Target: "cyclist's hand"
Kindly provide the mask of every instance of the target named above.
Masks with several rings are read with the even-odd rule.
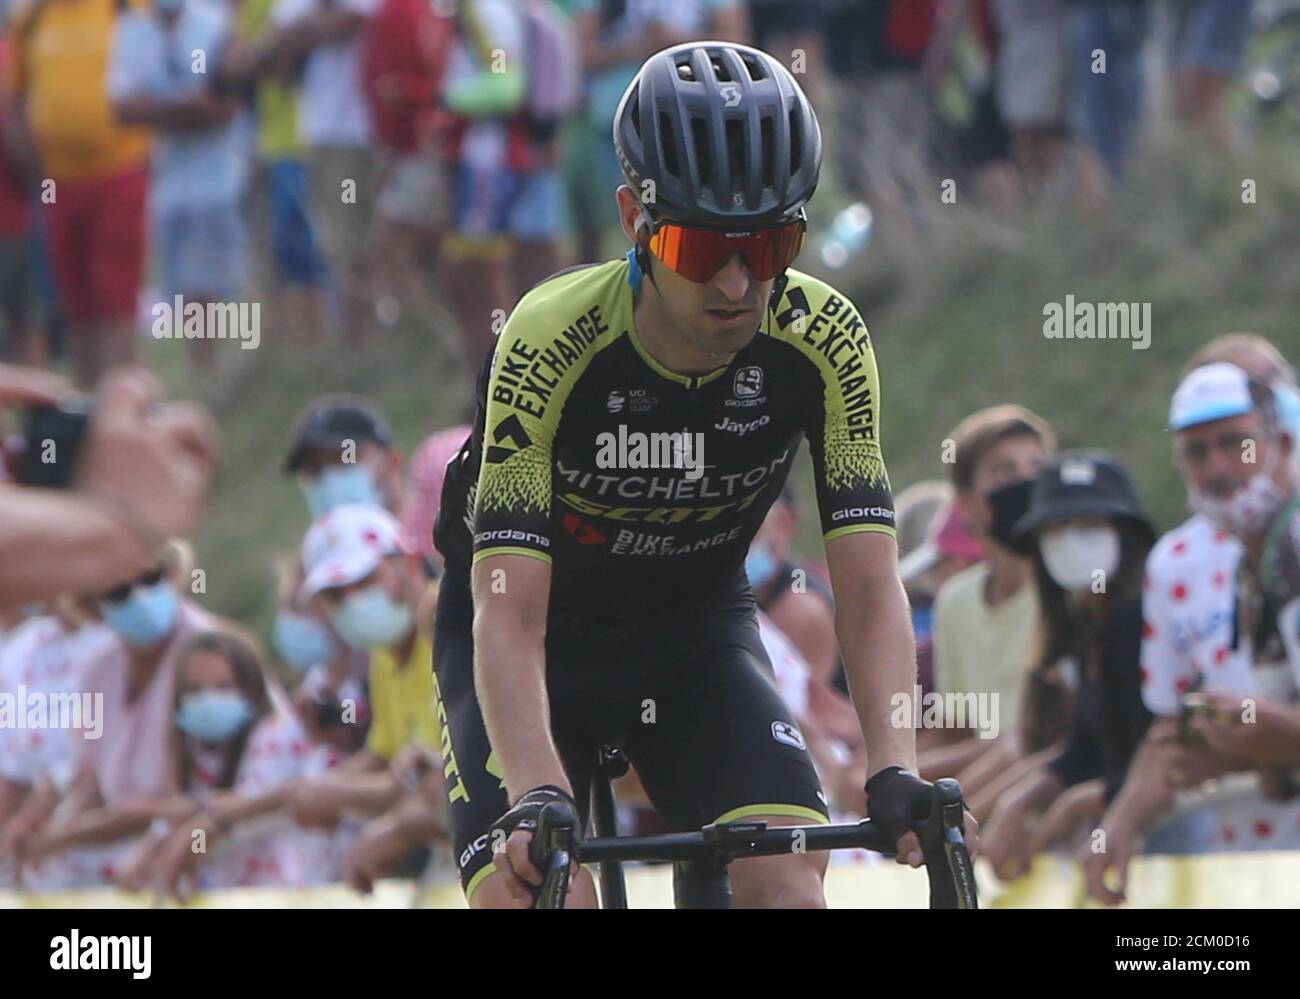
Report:
[[[531,906],[533,899],[533,889],[541,887],[544,877],[529,857],[529,849],[542,808],[549,803],[558,801],[567,803],[577,815],[576,804],[568,791],[554,785],[545,785],[525,792],[508,811],[489,828],[489,842],[493,851],[493,862],[501,876],[511,897],[522,906]],[[579,830],[574,828],[574,846],[576,851]]]
[[[924,865],[924,856],[918,836],[913,830],[929,813],[932,784],[901,767],[893,766],[878,772],[866,782],[867,807],[869,819],[884,828],[890,841],[896,842],[896,862],[918,868]],[[967,850],[972,860],[978,855],[978,823],[968,809],[964,811],[963,836]]]

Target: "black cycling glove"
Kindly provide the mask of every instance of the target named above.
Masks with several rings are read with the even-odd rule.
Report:
[[[542,808],[548,804],[555,802],[566,804],[576,817],[578,813],[573,797],[566,790],[554,785],[543,785],[523,793],[511,808],[492,824],[489,830],[489,841],[494,847],[499,843],[503,849],[506,840],[516,828],[535,833]],[[576,853],[581,830],[576,823],[573,830],[573,847]]]
[[[866,782],[867,804],[869,817],[872,823],[881,827],[887,832],[889,843],[895,843],[906,833],[912,831],[928,815],[933,785],[900,766],[892,766],[879,771]]]

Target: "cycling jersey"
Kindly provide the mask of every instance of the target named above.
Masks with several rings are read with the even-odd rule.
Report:
[[[449,470],[435,539],[452,572],[493,553],[515,553],[552,562],[551,610],[597,619],[660,611],[709,593],[733,593],[750,541],[783,486],[802,436],[810,441],[823,534],[827,540],[859,530],[893,533],[894,513],[880,442],[879,382],[868,331],[849,300],[821,281],[792,269],[776,281],[758,333],[726,366],[696,377],[671,372],[652,357],[637,338],[633,312],[642,273],[630,257],[559,274],[524,296],[502,331],[494,355],[480,374],[475,432]]]

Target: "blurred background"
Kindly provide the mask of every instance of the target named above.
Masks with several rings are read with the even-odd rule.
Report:
[[[382,449],[369,489],[345,497],[386,506],[433,574],[438,557],[428,536],[444,464],[472,421],[474,377],[507,313],[527,287],[560,267],[626,253],[615,211],[611,117],[644,58],[677,41],[716,37],[759,45],[790,67],[819,112],[827,156],[799,266],[852,297],[871,331],[883,382],[882,439],[894,490],[949,476],[944,450],[962,418],[995,404],[1018,403],[1053,425],[1056,448],[1107,448],[1126,466],[1157,535],[1185,519],[1188,500],[1166,430],[1169,400],[1192,354],[1226,332],[1255,331],[1293,364],[1300,354],[1300,2],[1185,0],[270,0],[15,0],[1,4],[4,168],[0,183],[0,362],[54,369],[89,391],[112,364],[135,361],[157,374],[172,396],[200,401],[216,416],[223,455],[203,523],[166,565],[172,580],[203,579],[184,599],[250,632],[269,681],[303,710],[280,621],[310,564],[301,544],[313,515],[329,510],[307,454],[349,434]],[[1044,308],[1069,296],[1086,302],[1150,303],[1148,341],[1048,339]],[[240,306],[228,339],[184,338],[181,302]],[[816,518],[801,502],[788,532],[789,560],[821,560]],[[366,662],[328,673],[331,704],[349,675],[367,687]],[[913,549],[935,540],[947,498],[914,531]],[[406,873],[402,842],[365,870]],[[20,852],[13,828],[0,846],[13,885]],[[806,453],[792,480],[796,497],[813,497]],[[96,883],[93,875],[50,873],[52,888]],[[354,403],[316,405],[342,392]],[[210,885],[264,883],[234,876]]]

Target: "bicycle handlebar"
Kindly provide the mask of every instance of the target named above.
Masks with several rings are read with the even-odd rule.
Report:
[[[639,861],[713,861],[725,864],[740,857],[781,855],[795,851],[861,848],[893,856],[896,846],[877,825],[865,819],[853,824],[769,827],[761,822],[716,823],[696,832],[650,836],[593,838],[582,842],[576,854],[581,861],[600,862]],[[963,835],[964,803],[958,783],[947,777],[933,784],[929,814],[916,826],[929,878],[931,908],[974,909],[979,907],[973,868]],[[530,848],[530,857],[545,876],[538,893],[534,908],[562,908],[569,881],[569,868],[574,858],[573,835],[578,819],[566,803],[550,803],[542,809]]]

